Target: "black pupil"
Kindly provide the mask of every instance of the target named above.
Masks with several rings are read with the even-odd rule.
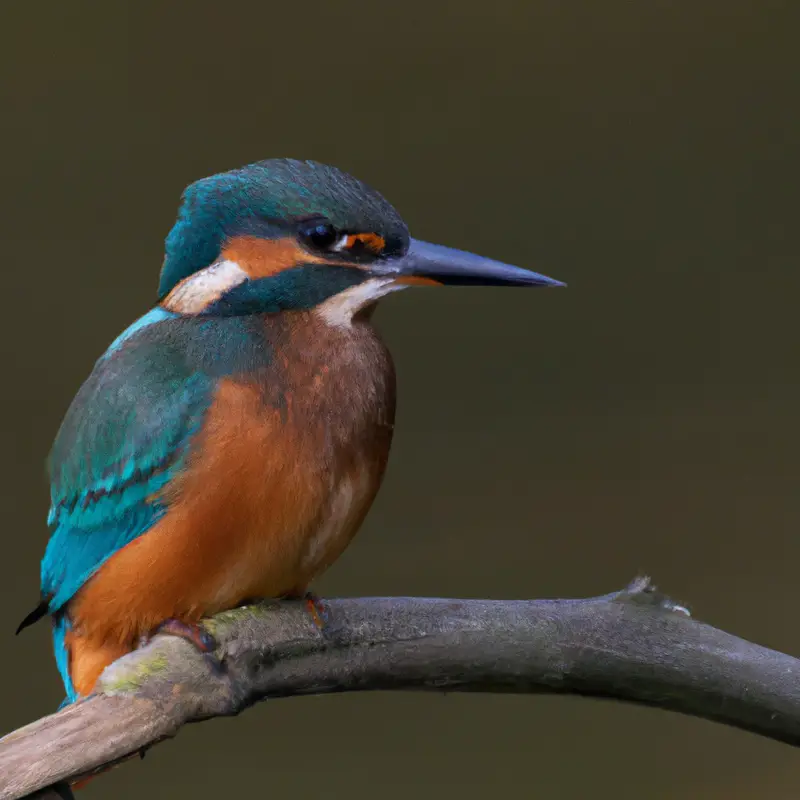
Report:
[[[314,247],[321,248],[327,248],[333,245],[337,241],[338,235],[336,230],[333,225],[327,222],[318,222],[308,227],[303,231],[303,235]]]

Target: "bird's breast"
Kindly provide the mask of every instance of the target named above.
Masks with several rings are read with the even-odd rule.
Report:
[[[347,330],[331,329],[308,314],[298,314],[269,329],[272,346],[260,369],[221,381],[183,481],[177,482],[169,518],[187,517],[184,526],[192,531],[203,562],[221,565],[200,582],[216,607],[223,608],[250,596],[275,596],[300,591],[343,551],[362,522],[378,490],[385,469],[392,434],[395,402],[394,372],[389,355],[371,328],[364,323]]]
[[[193,440],[183,471],[160,493],[168,512],[149,530],[114,554],[73,599],[70,608],[74,628],[94,640],[128,643],[169,617],[193,620],[237,605],[246,599],[299,593],[340,555],[360,525],[380,486],[391,442],[395,402],[394,373],[389,355],[368,325],[354,325],[352,329],[329,330],[317,320],[298,314],[296,319],[266,321],[264,338],[251,337],[253,350],[241,360],[251,366],[219,379],[202,427]]]

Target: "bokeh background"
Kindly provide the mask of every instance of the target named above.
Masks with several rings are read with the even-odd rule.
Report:
[[[359,537],[316,588],[326,595],[404,594],[503,597],[583,596],[613,590],[643,570],[703,619],[774,648],[800,654],[798,366],[797,362],[800,7],[794,0],[430,2],[80,2],[6,3],[0,15],[3,285],[7,296],[0,319],[1,380],[0,729],[5,732],[52,710],[62,698],[45,625],[14,639],[13,628],[35,601],[48,502],[43,459],[71,397],[111,338],[153,303],[162,249],[183,186],[198,177],[270,156],[309,157],[339,165],[380,189],[403,212],[415,235],[529,266],[569,282],[568,291],[418,290],[386,300],[376,318],[396,357],[401,395],[395,445],[384,488]],[[800,755],[790,748],[703,721],[613,703],[567,698],[372,694],[286,700],[263,704],[240,717],[198,725],[88,787],[85,798],[280,796],[371,798],[444,797],[795,798],[800,780]]]

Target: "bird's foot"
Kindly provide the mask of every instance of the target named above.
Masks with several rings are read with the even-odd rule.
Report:
[[[169,635],[184,639],[194,646],[205,658],[215,672],[222,672],[221,662],[214,654],[217,644],[215,639],[202,625],[195,623],[188,623],[174,618],[170,618],[161,623],[151,634],[141,637],[139,647],[146,645],[157,635]]]
[[[284,600],[300,600],[304,602],[306,610],[311,618],[312,622],[319,631],[323,632],[328,620],[329,612],[323,600],[312,592],[294,591],[280,598]]]
[[[328,616],[328,610],[323,600],[312,592],[306,592],[303,598],[305,603],[306,609],[311,617],[312,621],[319,631],[323,631],[327,622]]]
[[[213,636],[199,624],[193,623],[187,623],[175,618],[171,618],[164,621],[157,627],[153,635],[162,634],[176,636],[184,639],[194,645],[201,653],[206,654],[212,653],[216,648],[217,644]]]

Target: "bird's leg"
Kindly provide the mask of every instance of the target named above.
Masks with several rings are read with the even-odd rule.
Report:
[[[323,600],[318,596],[312,592],[299,590],[285,595],[283,599],[290,600],[302,600],[311,619],[317,629],[321,631],[324,631],[328,618],[328,610]]]
[[[328,616],[328,611],[322,599],[318,596],[311,592],[306,592],[303,597],[308,612],[317,628],[323,632]]]

